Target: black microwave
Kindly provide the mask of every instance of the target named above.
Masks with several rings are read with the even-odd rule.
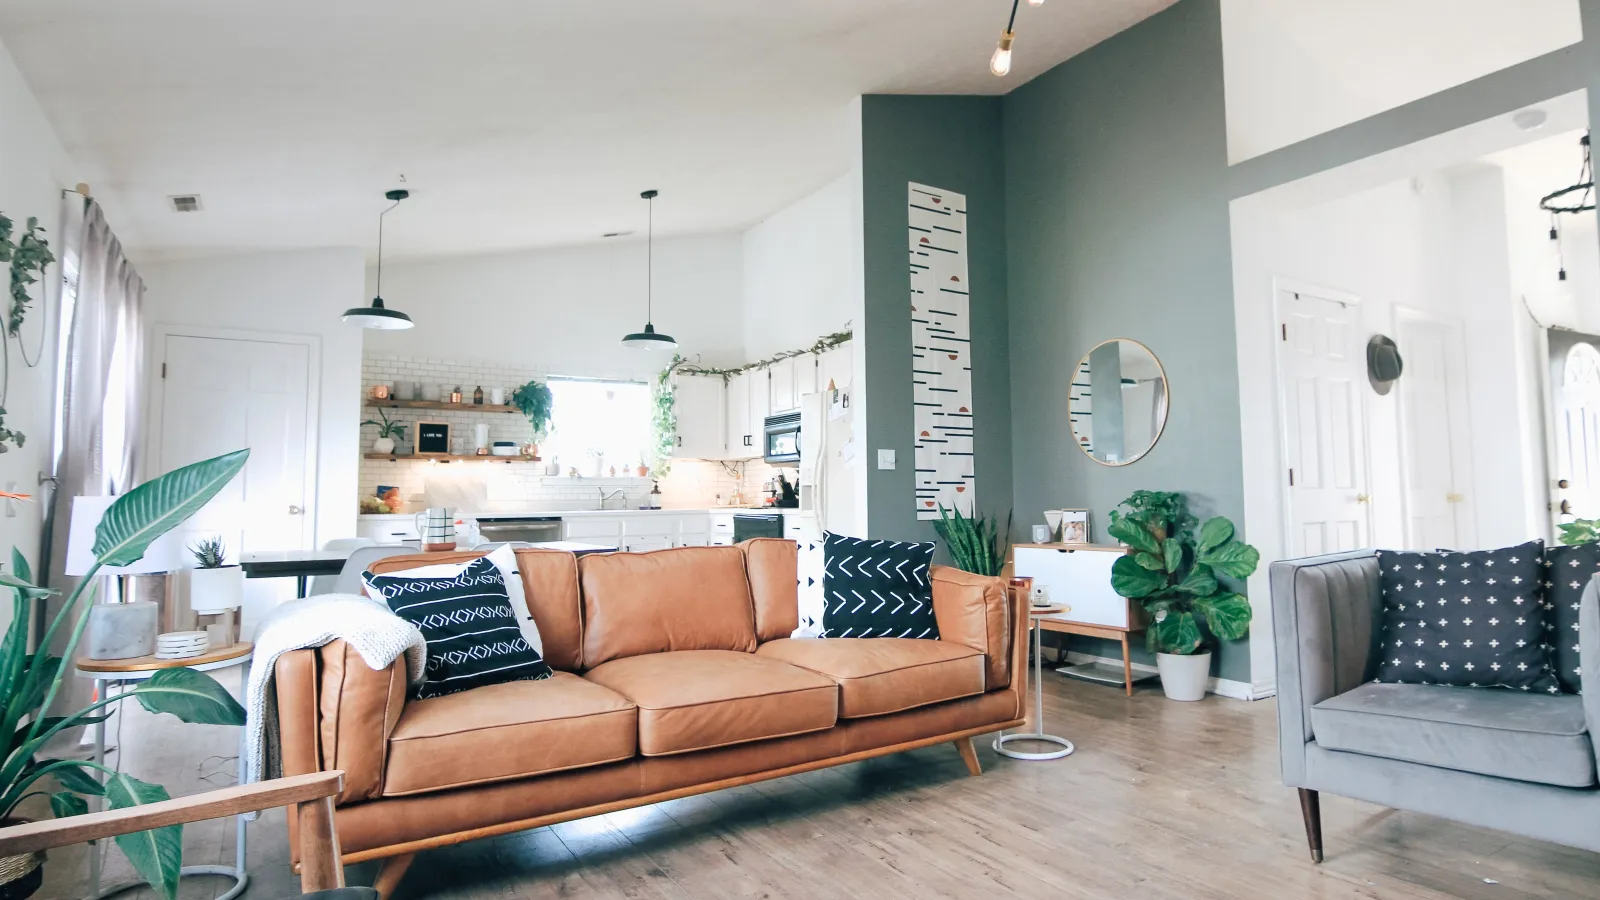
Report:
[[[800,439],[801,417],[799,412],[766,417],[764,421],[763,461],[773,465],[794,464],[800,463]]]

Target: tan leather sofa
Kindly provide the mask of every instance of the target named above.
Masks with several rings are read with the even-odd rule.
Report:
[[[973,776],[980,772],[971,737],[1023,724],[1027,598],[1007,592],[1002,580],[936,566],[930,574],[941,641],[889,639],[794,640],[787,637],[797,626],[796,545],[789,540],[757,539],[739,545],[585,556],[546,550],[517,550],[519,572],[554,678],[490,686],[428,700],[407,700],[403,660],[374,672],[343,641],[282,656],[276,667],[276,684],[284,774],[344,770],[335,821],[345,863],[386,858],[376,886],[387,898],[417,851],[946,742],[955,743]],[[379,573],[478,556],[469,552],[391,557],[370,566]],[[296,823],[290,819],[291,847],[297,847]]]

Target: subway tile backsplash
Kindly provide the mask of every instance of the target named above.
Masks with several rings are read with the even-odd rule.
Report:
[[[600,494],[620,490],[624,493],[609,500],[607,506],[635,508],[649,503],[653,483],[660,486],[656,502],[666,508],[702,508],[733,504],[742,491],[742,503],[756,506],[765,499],[764,484],[778,472],[760,461],[675,460],[665,478],[545,476],[543,464],[463,460],[437,462],[425,459],[360,460],[359,496],[374,496],[379,486],[398,487],[406,513],[430,506],[449,506],[475,512],[511,512],[531,509],[568,510],[600,508]],[[417,382],[461,387],[469,403],[464,409],[443,411],[391,410],[410,424],[419,418],[450,423],[466,440],[462,452],[470,452],[473,427],[481,422],[490,425],[490,440],[529,441],[534,435],[525,418],[515,414],[474,412],[469,405],[473,388],[482,385],[487,404],[492,387],[501,387],[507,392],[531,379],[548,377],[545,371],[498,362],[365,354],[363,361],[363,398],[369,397],[373,385]],[[377,427],[362,426],[361,449],[368,452],[377,435]],[[377,419],[377,409],[363,406],[363,419]],[[408,429],[408,438],[414,439],[414,429]]]

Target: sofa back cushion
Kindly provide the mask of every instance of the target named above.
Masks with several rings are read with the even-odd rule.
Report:
[[[522,549],[515,552],[523,590],[523,599],[538,628],[543,658],[552,669],[575,672],[582,667],[582,629],[577,574],[577,558],[567,551]],[[368,571],[380,575],[423,566],[466,562],[486,554],[481,551],[448,551],[390,557],[376,561],[368,566]]]
[[[641,553],[590,554],[578,560],[584,615],[582,664],[589,669],[614,659],[659,652],[690,650],[725,650],[753,652],[756,646],[754,611],[745,571],[744,554],[739,547],[692,547]]]
[[[753,603],[757,638],[763,642],[790,637],[798,626],[797,545],[793,540],[778,538],[755,538],[737,545],[744,553]]]

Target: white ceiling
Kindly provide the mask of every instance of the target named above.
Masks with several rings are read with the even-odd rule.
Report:
[[[203,0],[5,0],[0,3],[0,36],[136,258],[339,245],[373,248],[376,215],[402,172],[415,196],[387,219],[386,248],[401,256],[481,252],[594,241],[605,231],[643,228],[642,188],[658,188],[658,234],[702,232],[750,225],[848,170],[852,156],[848,110],[862,93],[1002,93],[1175,0],[1049,0],[1041,8],[1022,3],[1012,76],[994,79],[986,64],[1010,6],[1006,0],[452,0],[278,0],[266,4]],[[205,212],[183,215],[168,210],[167,195],[200,192]]]

